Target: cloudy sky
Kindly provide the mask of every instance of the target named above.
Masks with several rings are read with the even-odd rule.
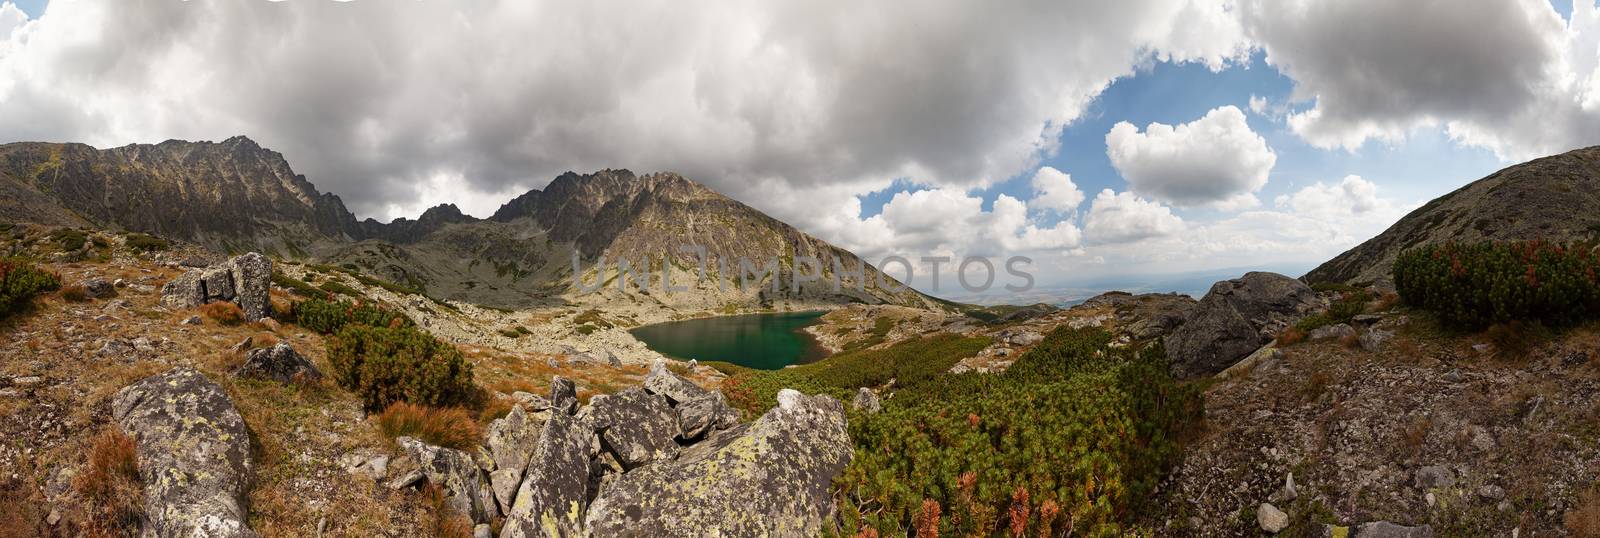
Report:
[[[697,1],[268,2],[0,0],[0,141],[82,141],[101,147],[170,139],[219,140],[241,133],[283,153],[322,190],[339,193],[359,216],[386,220],[449,201],[478,216],[561,173],[614,167],[676,171],[874,260],[886,255],[1029,255],[1044,283],[1117,275],[1174,273],[1238,267],[1309,267],[1375,234],[1415,206],[1511,163],[1600,142],[1600,16],[1591,0],[1173,0],[978,2],[948,0],[719,2]]]

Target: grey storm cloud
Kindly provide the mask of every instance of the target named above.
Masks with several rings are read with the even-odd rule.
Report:
[[[1507,160],[1519,160],[1600,142],[1600,100],[1596,100],[1596,40],[1600,25],[1592,0],[1576,0],[1571,23],[1565,23],[1547,0],[1402,1],[1380,0],[1313,1],[1309,0],[1247,0],[1239,7],[1246,33],[1266,54],[1267,62],[1295,80],[1295,98],[1311,105],[1287,118],[1295,132],[1317,146],[1354,148],[1371,138],[1397,142],[1417,126],[1442,125],[1457,141],[1488,148]]]
[[[358,214],[377,216],[450,200],[448,194],[491,194],[541,186],[562,171],[612,167],[678,171],[784,217],[806,219],[785,207],[795,193],[826,192],[834,197],[884,187],[897,177],[935,186],[972,187],[1026,173],[1055,146],[1057,136],[1108,83],[1152,58],[1203,62],[1217,69],[1246,50],[1232,9],[1208,0],[981,3],[941,0],[882,2],[584,2],[524,1],[392,3],[386,2],[52,2],[44,16],[11,31],[0,52],[0,140],[84,141],[101,147],[174,138],[218,140],[241,133],[282,152],[323,190],[340,193]]]

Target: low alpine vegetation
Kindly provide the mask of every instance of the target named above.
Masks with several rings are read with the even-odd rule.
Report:
[[[41,293],[56,290],[61,287],[61,279],[57,274],[42,270],[29,261],[12,258],[0,259],[0,317],[4,317],[25,307],[31,303],[33,297]]]
[[[482,437],[482,432],[472,415],[462,408],[437,408],[396,401],[377,416],[377,422],[384,435],[392,439],[403,436],[414,437],[433,445],[470,451],[475,449]]]
[[[848,427],[856,447],[855,457],[835,483],[842,535],[999,536],[1115,535],[1122,530],[1179,454],[1178,434],[1200,417],[1198,389],[1175,383],[1167,374],[1165,354],[1158,345],[1139,352],[1109,347],[1111,336],[1101,329],[1057,329],[1003,374],[964,373],[936,376],[919,385],[895,391],[878,414],[852,417]]]
[[[368,411],[381,411],[397,401],[438,407],[465,406],[479,401],[479,390],[473,382],[473,368],[455,347],[411,326],[390,327],[351,323],[346,325],[325,344],[334,379],[342,386],[356,393]]]
[[[142,489],[136,454],[136,444],[133,438],[113,426],[102,431],[94,440],[88,452],[88,460],[82,472],[75,477],[72,487],[88,504],[87,522],[91,536],[115,536],[130,535],[138,526],[142,517]]]
[[[1465,329],[1480,329],[1497,323],[1538,321],[1550,326],[1565,326],[1600,317],[1600,249],[1589,243],[1564,245],[1540,241],[1429,245],[1399,255],[1394,268],[1395,284],[1403,300],[1412,305],[1437,313],[1443,322]]]
[[[368,303],[314,299],[308,299],[295,304],[292,310],[292,317],[295,323],[307,329],[326,335],[337,334],[347,325],[356,323],[377,327],[391,327],[396,328],[414,326],[413,322],[402,313]]]
[[[240,307],[231,302],[221,301],[217,301],[200,306],[200,311],[203,316],[216,322],[223,325],[237,325],[243,322],[244,318],[244,312]]]
[[[126,238],[126,245],[130,248],[138,251],[147,252],[165,251],[170,248],[169,242],[163,239],[142,233],[131,233]]]

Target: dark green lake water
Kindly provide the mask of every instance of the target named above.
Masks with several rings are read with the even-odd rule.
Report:
[[[726,316],[653,324],[632,329],[631,333],[655,351],[675,358],[720,361],[758,369],[775,370],[791,364],[811,362],[826,356],[826,351],[800,329],[817,323],[824,312],[799,312]]]

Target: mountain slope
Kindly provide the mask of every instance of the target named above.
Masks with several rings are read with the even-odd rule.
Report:
[[[110,226],[188,240],[216,247],[299,249],[321,239],[346,239],[359,234],[353,217],[336,196],[319,194],[305,178],[293,172],[281,154],[265,149],[242,135],[219,143],[171,141],[153,145],[137,144],[102,150],[81,144],[17,143],[0,146],[0,190],[25,195],[0,206],[0,215],[14,220]]]
[[[1538,159],[1506,168],[1432,201],[1404,217],[1386,231],[1314,269],[1302,278],[1308,282],[1368,282],[1389,276],[1399,252],[1418,246],[1458,241],[1545,239],[1555,241],[1585,240],[1600,235],[1600,145]]]
[[[542,191],[531,191],[507,203],[487,220],[463,222],[431,231],[411,243],[387,249],[363,242],[330,255],[329,259],[360,266],[391,279],[418,285],[445,295],[498,306],[523,306],[562,293],[576,302],[602,304],[626,301],[680,308],[714,310],[733,305],[758,305],[862,302],[938,308],[940,304],[909,289],[893,291],[872,286],[853,290],[857,270],[871,283],[886,277],[854,254],[810,236],[778,220],[674,173],[636,175],[626,170],[605,170],[590,174],[563,173]],[[836,263],[845,270],[837,292],[828,278],[795,287],[790,277],[797,258],[814,257],[830,278]],[[619,261],[651,268],[652,290],[621,289],[615,280]],[[781,277],[761,280],[766,285],[737,288],[741,258],[758,267],[772,262],[780,268]],[[577,254],[585,284],[609,283],[602,290],[580,295],[564,288],[572,282],[573,254]],[[672,268],[672,285],[691,285],[691,290],[663,293],[658,278],[664,262]],[[690,248],[703,247],[708,280],[697,280],[702,257]],[[731,281],[720,287],[717,276]],[[595,266],[604,261],[603,275]]]
[[[910,289],[850,289],[857,279],[846,275],[838,292],[827,279],[795,288],[789,278],[797,257],[816,257],[830,276],[836,261],[848,273],[859,271],[870,282],[882,282],[883,274],[850,253],[674,173],[636,175],[626,170],[607,170],[585,175],[568,173],[503,205],[490,219],[476,219],[447,204],[431,208],[415,220],[357,221],[336,195],[320,193],[280,155],[240,135],[218,143],[175,141],[98,150],[83,144],[19,143],[0,146],[0,219],[140,231],[195,242],[220,251],[260,250],[277,255],[355,266],[439,296],[503,307],[525,307],[572,302],[602,304],[621,300],[679,308],[717,309],[856,302],[936,308],[941,304]],[[674,285],[685,284],[698,269],[700,255],[679,248],[692,245],[705,247],[710,274],[736,280],[740,258],[761,266],[770,260],[782,267],[783,277],[768,277],[760,289],[724,289],[712,280],[675,294],[613,286],[581,298],[571,290],[574,253],[590,283],[613,281],[618,259],[650,266],[656,279],[664,262],[674,268]],[[603,275],[593,268],[603,259],[608,266]]]

